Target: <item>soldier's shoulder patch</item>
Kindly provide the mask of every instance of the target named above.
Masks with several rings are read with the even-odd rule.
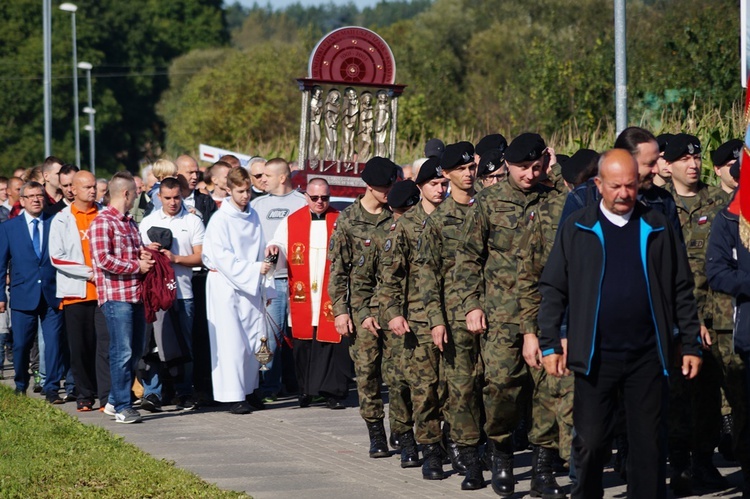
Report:
[[[396,223],[394,223],[396,222],[392,223],[389,230],[392,231],[394,231],[396,228]]]
[[[469,206],[473,206],[474,205],[476,201],[475,202],[475,198],[471,198],[469,201]]]
[[[391,249],[392,244],[391,239],[387,239],[385,242],[384,247],[384,251],[387,252]]]
[[[358,262],[358,266],[361,267],[364,265],[365,259],[364,255],[362,255],[359,260]]]

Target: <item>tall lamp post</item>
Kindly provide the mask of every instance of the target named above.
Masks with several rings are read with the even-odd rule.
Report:
[[[91,76],[92,64],[83,61],[77,64],[77,68],[82,69],[86,71],[87,83],[88,106],[83,108],[83,112],[89,115],[89,124],[84,128],[88,128],[90,139],[90,170],[92,174],[95,174],[95,137],[94,116],[96,111],[93,107],[92,98],[92,91]]]
[[[51,0],[43,0],[43,65],[44,71],[43,84],[44,96],[43,100],[44,114],[44,135],[45,157],[52,155],[51,140],[52,127],[51,118]]]
[[[60,10],[71,13],[72,31],[72,52],[73,74],[73,97],[74,119],[75,149],[75,164],[80,167],[81,163],[80,150],[80,137],[79,118],[78,85],[77,49],[76,22],[76,16],[77,6],[71,3],[64,3],[59,6]]]

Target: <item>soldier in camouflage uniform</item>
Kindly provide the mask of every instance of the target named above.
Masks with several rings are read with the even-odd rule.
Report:
[[[473,161],[473,146],[467,142],[448,145],[440,163],[441,169],[450,182],[451,195],[427,218],[422,236],[418,239],[416,248],[424,263],[418,269],[419,276],[417,290],[425,306],[428,324],[433,341],[442,353],[443,367],[448,392],[444,410],[444,414],[451,440],[456,443],[460,458],[454,461],[454,469],[466,475],[461,485],[462,490],[472,490],[484,487],[482,467],[478,457],[478,448],[481,436],[481,394],[479,382],[481,368],[478,337],[468,332],[464,316],[460,311],[460,301],[457,295],[454,270],[457,249],[463,244],[463,225],[472,208],[476,167]]]
[[[481,353],[484,364],[485,385],[483,392],[486,418],[485,431],[492,449],[492,485],[495,492],[502,496],[512,495],[514,491],[512,431],[518,423],[522,409],[518,404],[522,389],[528,382],[528,373],[522,354],[523,338],[520,328],[516,289],[518,245],[532,213],[551,190],[539,184],[540,175],[548,166],[550,157],[543,139],[537,134],[525,133],[514,139],[504,154],[509,173],[506,181],[481,191],[463,229],[464,244],[458,248],[456,263],[456,286],[469,331],[481,336]]]
[[[386,205],[388,192],[397,178],[399,167],[389,160],[381,157],[375,157],[367,162],[362,178],[367,185],[366,193],[356,199],[354,203],[341,212],[332,235],[329,250],[330,267],[329,294],[332,300],[336,330],[343,335],[350,335],[350,353],[355,365],[356,381],[360,405],[360,414],[366,423],[370,439],[370,457],[389,457],[389,451],[383,423],[384,411],[381,393],[381,365],[383,354],[383,333],[376,318],[377,304],[374,298],[376,283],[375,275],[365,274],[362,270],[379,241],[387,239],[393,220],[392,214]],[[366,281],[368,285],[354,287],[353,282],[358,277]]]
[[[568,376],[559,378],[548,375],[542,367],[538,336],[537,318],[541,297],[538,291],[538,282],[553,245],[567,193],[567,191],[551,196],[540,204],[531,217],[530,224],[519,245],[517,290],[520,313],[521,330],[524,337],[523,353],[534,383],[532,402],[532,423],[528,438],[534,447],[531,489],[532,495],[544,497],[554,497],[559,487],[555,480],[551,461],[556,450],[564,461],[569,462],[572,440],[573,418],[572,414],[574,377]],[[583,149],[572,156],[561,168],[561,174],[571,186],[576,181],[587,180],[578,178],[581,172],[592,172],[591,164],[596,162],[598,155],[595,151]]]
[[[476,144],[474,155],[474,161],[477,166],[475,189],[477,193],[484,188],[504,180],[507,173],[507,169],[504,163],[504,152],[507,147],[507,142],[504,136],[500,134],[491,134],[484,137]],[[482,158],[486,158],[483,166]],[[489,168],[485,167],[488,164],[492,166]]]
[[[445,389],[441,390],[440,361],[440,352],[433,342],[427,323],[425,308],[417,290],[417,270],[423,263],[420,253],[416,250],[417,242],[424,230],[426,218],[443,200],[447,191],[447,180],[438,172],[439,160],[433,157],[428,159],[420,168],[416,182],[422,195],[422,200],[396,221],[393,237],[385,241],[384,252],[391,254],[387,265],[381,265],[382,281],[377,298],[381,308],[381,316],[391,331],[402,338],[404,345],[402,364],[411,391],[416,433],[416,442],[422,445],[424,458],[422,470],[424,479],[443,479],[440,422]],[[409,431],[401,435],[402,447],[402,467],[418,466],[418,459],[413,460],[407,451],[416,450],[413,433]]]
[[[674,364],[670,393],[670,432],[669,439],[670,461],[673,473],[670,484],[676,495],[691,495],[693,483],[705,488],[719,490],[727,488],[729,484],[712,463],[713,450],[718,444],[720,435],[721,385],[721,367],[717,358],[712,354],[710,347],[713,342],[708,328],[712,321],[705,267],[706,252],[709,234],[714,218],[725,205],[726,195],[718,188],[704,184],[700,181],[701,171],[701,147],[698,138],[687,134],[676,134],[667,145],[663,154],[672,174],[672,182],[665,185],[675,200],[689,260],[695,283],[694,295],[696,299],[701,327],[701,338],[704,348],[702,369],[694,380],[688,381],[678,374],[680,367]],[[722,313],[731,315],[731,310],[726,310]],[[689,464],[692,450],[692,470]]]

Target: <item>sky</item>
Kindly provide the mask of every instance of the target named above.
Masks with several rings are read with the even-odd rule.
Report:
[[[238,0],[241,4],[249,7],[256,3],[261,6],[265,6],[270,3],[274,9],[282,9],[292,4],[299,3],[304,6],[318,6],[330,3],[338,5],[345,5],[352,3],[361,9],[365,7],[371,7],[377,4],[380,0]],[[234,3],[234,0],[225,0],[226,4]]]

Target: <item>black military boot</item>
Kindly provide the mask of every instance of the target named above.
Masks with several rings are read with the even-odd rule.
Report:
[[[388,447],[386,434],[382,420],[374,422],[366,422],[370,440],[369,456],[372,458],[378,458],[389,457],[390,453]]]
[[[401,446],[401,468],[407,468],[417,467],[421,465],[418,450],[413,431],[410,430],[397,436]]]
[[[427,480],[442,480],[444,477],[442,465],[441,448],[440,443],[429,444],[423,445],[423,459],[422,470],[423,478]]]
[[[492,463],[491,468],[492,476],[491,481],[494,492],[502,497],[507,497],[514,494],[515,480],[513,473],[513,454],[510,450],[512,443],[502,447],[494,441],[491,442],[492,450]]]
[[[733,418],[731,414],[722,416],[722,423],[721,438],[718,446],[718,450],[727,461],[735,461],[735,457],[733,447]]]
[[[402,450],[400,436],[398,433],[391,431],[389,438],[389,442],[391,449],[396,451],[399,452]]]
[[[563,499],[566,497],[562,487],[556,481],[552,467],[552,462],[555,451],[544,447],[535,447],[532,456],[532,461],[530,495],[532,497],[540,497],[544,499]]]
[[[713,452],[693,452],[692,472],[693,484],[698,487],[704,488],[710,490],[715,491],[727,489],[730,485],[726,478],[722,476],[712,461],[713,456]]]
[[[449,425],[446,423],[443,427],[443,440],[446,451],[453,469],[455,471],[462,476],[466,474],[467,469],[466,465],[463,461],[459,452],[458,446],[455,441],[452,440],[449,435],[450,429]]]
[[[461,484],[461,490],[477,490],[485,487],[484,479],[482,471],[482,464],[478,454],[478,450],[477,447],[471,446],[461,446],[457,448],[462,461],[466,466],[466,470],[465,477]]]
[[[689,451],[681,449],[675,449],[670,451],[669,461],[672,471],[670,477],[670,486],[675,497],[681,497],[693,495],[692,478],[690,472],[690,458]]]

